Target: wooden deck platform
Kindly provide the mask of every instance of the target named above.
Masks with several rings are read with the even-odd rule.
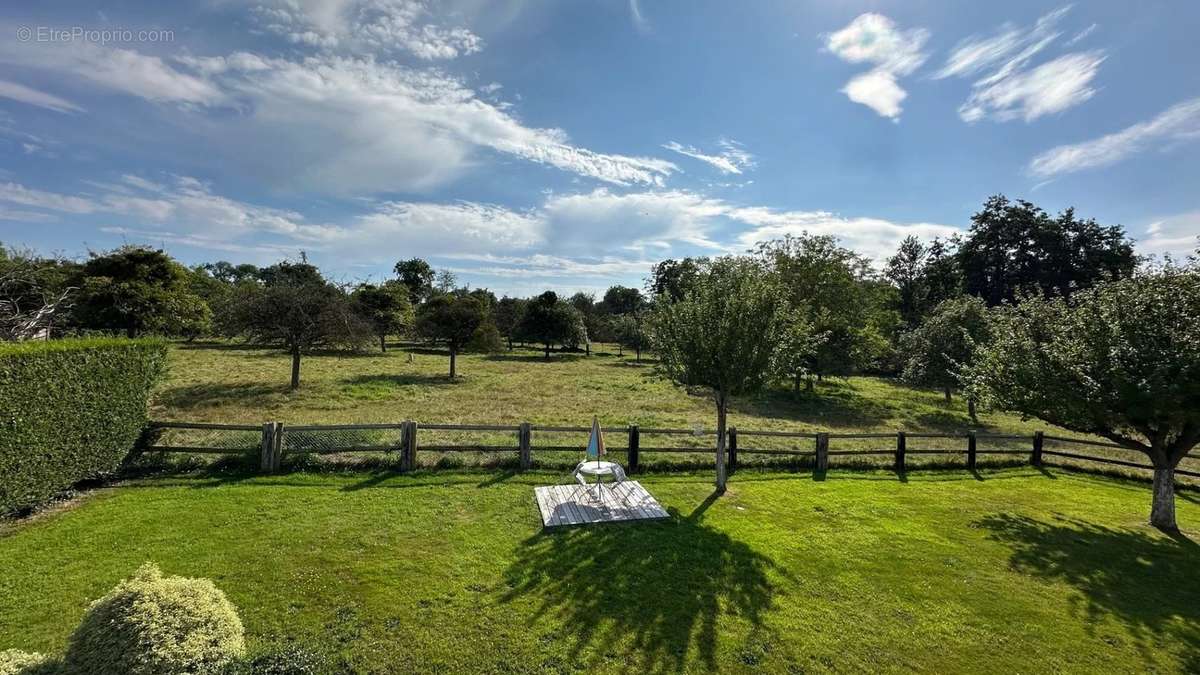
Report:
[[[636,481],[624,481],[615,485],[605,484],[600,491],[601,499],[597,501],[595,487],[584,488],[578,484],[535,487],[535,496],[541,513],[544,526],[548,528],[574,525],[669,518],[669,513]]]

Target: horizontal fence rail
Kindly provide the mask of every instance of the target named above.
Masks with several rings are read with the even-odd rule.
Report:
[[[288,425],[278,422],[258,424],[231,424],[172,422],[149,422],[139,445],[143,452],[258,456],[263,471],[278,470],[283,456],[383,453],[397,456],[402,471],[416,467],[418,452],[514,454],[523,470],[531,467],[533,453],[583,453],[584,445],[576,435],[569,443],[563,434],[588,434],[592,427],[528,424],[459,424],[405,422],[366,424]],[[1049,435],[1039,432],[1029,435],[971,432],[949,433],[921,432],[840,432],[741,430],[733,426],[727,430],[726,447],[729,469],[735,469],[744,455],[791,459],[824,472],[834,457],[840,461],[891,456],[890,465],[897,473],[906,471],[910,456],[959,457],[968,469],[975,470],[979,455],[1027,458],[1028,464],[1077,467],[1086,462],[1152,472],[1150,463],[1129,458],[1139,451],[1117,443]],[[706,453],[710,461],[718,438],[712,429],[673,429],[630,425],[601,427],[612,441],[607,451],[624,455],[627,471],[637,471],[644,453],[675,455]],[[1200,460],[1191,460],[1190,468],[1176,467],[1176,476],[1200,479]],[[511,434],[511,442],[496,442]]]

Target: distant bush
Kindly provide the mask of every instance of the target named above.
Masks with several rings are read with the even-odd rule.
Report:
[[[112,673],[132,675],[160,675],[218,673],[237,661],[245,652],[244,630],[235,608],[212,582],[206,579],[163,576],[155,564],[147,564],[89,607],[82,621],[70,638],[62,670],[69,675],[98,675]]]
[[[148,397],[155,382],[165,370],[166,346],[162,341],[99,338],[17,343],[0,345],[0,515],[35,507],[82,480],[100,477],[114,471],[134,446],[146,422]]]
[[[24,652],[16,649],[0,651],[0,675],[48,675],[54,671],[54,662],[47,657],[39,653]]]

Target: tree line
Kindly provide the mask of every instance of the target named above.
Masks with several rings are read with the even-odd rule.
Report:
[[[764,242],[739,257],[666,259],[653,266],[643,289],[612,285],[600,300],[582,292],[565,299],[551,290],[530,298],[497,297],[489,289],[460,286],[451,271],[437,271],[421,258],[401,259],[382,283],[336,284],[304,259],[263,267],[222,261],[187,268],[160,250],[127,246],[77,262],[0,248],[0,337],[22,339],[75,332],[161,333],[190,339],[210,335],[238,337],[287,350],[292,356],[291,387],[299,387],[302,356],[322,349],[387,349],[387,337],[402,335],[443,345],[449,353],[449,374],[457,376],[457,356],[464,351],[496,352],[519,342],[538,345],[548,360],[555,349],[589,352],[592,341],[615,342],[638,355],[651,349],[661,370],[681,385],[711,389],[723,431],[729,398],[774,383],[787,383],[799,397],[822,378],[871,373],[898,375],[909,384],[965,393],[973,420],[977,403],[1012,411],[1085,433],[1100,435],[1147,454],[1156,468],[1153,523],[1165,527],[1174,522],[1171,472],[1200,438],[1200,297],[1196,264],[1151,265],[1139,259],[1122,227],[1078,218],[1072,208],[1053,216],[1029,202],[997,195],[987,200],[961,236],[927,241],[908,236],[881,269],[831,236],[800,234]],[[718,449],[718,487],[724,487],[723,447]]]

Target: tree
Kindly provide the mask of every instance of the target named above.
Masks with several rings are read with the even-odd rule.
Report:
[[[290,387],[295,390],[300,386],[301,356],[322,348],[356,348],[369,341],[372,333],[371,326],[355,312],[347,295],[339,288],[325,281],[314,266],[302,263],[282,262],[265,270],[268,281],[262,284],[242,283],[235,288],[229,307],[228,328],[236,334],[253,341],[286,349],[292,358]]]
[[[960,386],[960,372],[972,364],[978,351],[985,346],[990,338],[990,321],[987,306],[982,300],[973,296],[966,296],[941,303],[919,327],[905,334],[901,342],[901,351],[905,356],[902,378],[911,385],[936,387],[943,390],[947,404],[951,401],[952,390]],[[972,421],[976,421],[975,399],[968,396],[968,409]]]
[[[494,322],[489,319],[485,319],[475,331],[467,346],[470,351],[480,353],[495,353],[500,351],[504,346],[503,340]]]
[[[486,316],[483,306],[478,298],[470,295],[440,294],[433,297],[418,308],[416,323],[418,332],[431,340],[446,343],[450,356],[449,376],[452,380],[456,375],[456,356],[472,339]]]
[[[647,345],[647,338],[644,326],[644,318],[641,314],[632,313],[614,317],[614,332],[617,340],[622,349],[626,347],[635,350],[635,361],[640,363],[641,352]]]
[[[523,338],[544,345],[545,359],[549,361],[551,346],[556,345],[580,344],[580,338],[586,341],[586,331],[579,313],[568,303],[558,298],[557,294],[552,291],[547,291],[528,302],[518,330]]]
[[[814,331],[812,326],[802,312],[790,310],[785,312],[779,335],[779,339],[772,368],[777,378],[784,381],[790,381],[793,385],[793,392],[799,394],[801,380],[806,381],[806,390],[812,391],[811,366],[825,336]]]
[[[600,313],[593,294],[577,292],[568,301],[578,314],[583,324],[586,337],[584,341],[588,357],[590,354],[591,339],[594,339],[603,332],[602,324],[604,318]]]
[[[81,288],[75,307],[74,318],[83,328],[122,331],[130,338],[151,330],[178,335],[204,329],[211,317],[210,309],[191,289],[189,271],[161,250],[135,246],[126,246],[102,255],[94,255],[83,265],[77,285]]]
[[[808,371],[818,378],[831,375],[847,375],[884,359],[889,342],[880,330],[891,322],[889,318],[878,316],[879,312],[887,310],[872,284],[873,278],[870,263],[866,258],[839,245],[833,236],[802,234],[758,244],[756,257],[777,276],[792,311],[802,313],[814,332],[825,335],[811,361]]]
[[[1176,530],[1174,499],[1174,470],[1200,439],[1200,269],[1169,266],[1072,294],[1071,299],[1029,296],[1016,305],[998,308],[991,341],[965,376],[970,392],[991,407],[1016,411],[1074,431],[1101,436],[1127,448],[1146,453],[1154,468],[1151,524],[1163,530]]]
[[[896,254],[888,259],[883,275],[894,285],[898,292],[897,308],[904,324],[910,329],[918,325],[931,309],[944,301],[962,294],[961,273],[951,248],[957,244],[955,239],[948,242],[936,238],[927,246],[916,237],[910,235],[901,242]]]
[[[600,311],[614,315],[625,315],[641,311],[645,305],[645,299],[639,289],[616,285],[610,287],[605,293],[602,300],[599,304]],[[664,261],[661,265],[674,261]]]
[[[386,335],[398,333],[413,324],[413,312],[407,288],[398,282],[391,281],[379,286],[371,284],[361,284],[354,292],[351,297],[356,312],[370,324],[379,340],[381,352],[386,352]]]
[[[413,258],[408,260],[397,262],[393,269],[399,280],[409,290],[410,302],[413,306],[418,305],[432,294],[435,273],[432,267],[425,261],[419,258]]]
[[[70,311],[78,289],[68,284],[72,264],[62,260],[38,258],[35,254],[8,250],[0,244],[0,340],[9,341],[43,338],[49,338],[59,316]]]
[[[1128,277],[1138,264],[1131,243],[1120,226],[1101,226],[1094,220],[1078,220],[1070,207],[1054,218],[1035,205],[1025,200],[1010,201],[1002,195],[994,195],[987,200],[980,211],[972,216],[972,227],[957,252],[959,266],[963,271],[966,292],[981,297],[991,306],[1016,300],[1021,291],[1036,290],[1045,295],[1067,295],[1109,279]]]
[[[657,301],[651,317],[651,333],[663,372],[676,383],[690,387],[704,387],[712,392],[717,410],[716,486],[723,493],[726,483],[725,454],[727,409],[730,397],[759,389],[769,375],[785,305],[774,280],[757,261],[743,257],[722,257],[705,264],[682,299]]]
[[[440,293],[449,293],[455,290],[458,286],[458,280],[456,275],[450,270],[443,269],[436,273],[434,284],[434,290]]]
[[[507,348],[511,351],[513,347],[513,339],[524,313],[527,304],[527,300],[505,296],[497,302],[494,312],[494,319],[497,329],[507,342]]]
[[[648,285],[652,296],[656,298],[661,297],[674,301],[682,298],[695,280],[701,269],[708,261],[704,258],[684,258],[677,261],[673,259],[666,259],[652,266],[650,279]]]

